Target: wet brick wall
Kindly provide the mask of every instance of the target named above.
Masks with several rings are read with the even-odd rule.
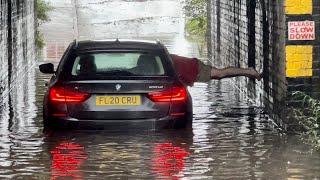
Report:
[[[286,9],[286,21],[288,26],[287,31],[288,34],[286,40],[286,60],[287,68],[286,75],[287,75],[289,91],[295,91],[297,90],[306,92],[316,98],[320,98],[320,55],[320,0],[305,0],[304,3],[298,3],[294,0],[287,0]],[[293,39],[291,38],[289,33],[294,31],[291,29],[289,29],[289,23],[293,22],[297,23],[307,22],[305,23],[311,22],[314,27],[314,33],[300,33],[303,35],[310,35],[314,34],[313,37],[304,36],[307,38],[300,39],[299,35]]]
[[[35,26],[34,17],[34,0],[0,0],[1,5],[0,8],[1,12],[0,17],[0,81],[0,102],[5,98],[11,88],[19,85],[19,80],[27,73],[30,68],[35,62],[34,32]]]
[[[286,0],[286,25],[287,29],[286,46],[286,74],[288,86],[288,92],[301,91],[305,92],[315,98],[320,99],[320,30],[320,0],[305,0],[302,2],[295,0]],[[290,96],[288,102],[289,107],[293,107],[301,105],[301,102],[294,101]],[[290,113],[292,109],[288,109],[288,113]]]
[[[3,93],[6,89],[7,86],[8,88],[8,50],[7,52],[8,44],[8,20],[7,10],[8,11],[7,5],[8,7],[7,1],[0,1],[1,5],[0,6],[0,13],[1,11],[0,18],[0,47],[1,51],[0,56],[0,93],[3,94]]]
[[[242,77],[233,79],[243,92],[258,105],[264,105],[269,112],[276,114],[273,118],[279,120],[283,113],[282,111],[286,105],[287,89],[285,58],[285,39],[286,35],[285,12],[285,8],[284,1],[260,0],[255,1],[249,0],[231,0],[227,1],[219,0],[211,0],[210,6],[211,12],[211,31],[212,47],[211,52],[213,65],[220,67],[230,66],[241,67],[254,67],[260,72],[264,72],[265,76],[264,80],[260,82]]]

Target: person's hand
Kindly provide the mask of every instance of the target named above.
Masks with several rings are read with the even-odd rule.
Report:
[[[258,73],[254,68],[249,68],[249,73],[251,77],[252,78],[257,79],[259,82],[262,78],[262,74]]]

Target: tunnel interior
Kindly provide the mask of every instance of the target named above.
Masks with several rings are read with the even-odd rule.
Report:
[[[43,50],[37,50],[33,42],[38,38],[34,33],[39,22],[35,21],[35,0],[0,0],[0,14],[0,101],[0,179],[62,179],[66,178],[85,179],[117,178],[140,179],[181,179],[185,178],[206,179],[311,179],[319,177],[320,156],[296,136],[283,133],[281,127],[263,111],[268,110],[276,115],[283,112],[288,83],[286,76],[286,23],[289,17],[295,20],[302,17],[285,15],[285,1],[259,0],[208,0],[200,11],[206,10],[206,32],[201,31],[205,36],[206,41],[198,37],[192,38],[187,26],[190,17],[186,17],[184,6],[185,1],[167,0],[69,0],[47,0],[55,8],[49,12],[51,20],[38,27],[43,33],[46,44]],[[104,130],[55,132],[43,132],[43,98],[47,88],[45,84],[52,76],[40,73],[37,66],[42,63],[51,62],[57,64],[69,43],[76,39],[107,39],[109,38],[160,39],[172,53],[198,58],[217,67],[253,67],[264,74],[264,79],[260,82],[242,77],[226,80],[198,83],[188,88],[193,98],[194,120],[193,129],[176,131],[172,130],[154,131],[147,129],[127,129],[118,133]],[[294,78],[290,81],[298,82],[300,88],[305,82],[312,83],[316,80]],[[300,45],[295,40],[291,45]],[[306,16],[312,21],[311,14]]]

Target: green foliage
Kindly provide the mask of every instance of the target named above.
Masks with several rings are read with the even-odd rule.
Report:
[[[185,13],[187,17],[187,22],[186,29],[189,34],[189,35],[193,36],[197,38],[205,39],[207,31],[207,1],[205,0],[186,0],[186,4],[184,8],[185,9]]]
[[[48,3],[43,0],[36,0],[36,5],[37,19],[38,25],[43,24],[41,23],[49,22],[50,20],[49,15],[48,17],[48,12],[52,10],[53,8],[48,4],[50,3]]]
[[[37,49],[39,49],[39,50],[44,48],[45,44],[44,37],[42,33],[38,30],[36,30],[35,37],[35,41]]]
[[[207,28],[207,19],[202,17],[198,17],[200,18],[194,18],[188,21],[187,24],[187,32],[192,36],[200,37],[204,37],[206,36]]]
[[[42,24],[46,22],[49,22],[50,20],[49,15],[48,17],[48,12],[52,10],[53,9],[48,3],[43,0],[36,0],[36,24],[37,24],[35,36],[35,43],[38,50],[42,49],[45,45],[45,43],[43,35],[38,29],[38,27]]]
[[[296,108],[294,111],[294,116],[299,122],[299,124],[306,130],[302,133],[301,134],[303,139],[308,143],[312,145],[317,149],[320,150],[320,101],[302,92],[294,92],[293,95],[294,99],[302,102],[302,107],[300,108]]]
[[[207,15],[207,1],[205,0],[186,0],[186,4],[184,8],[185,10],[186,16],[189,17],[193,18],[206,17]]]

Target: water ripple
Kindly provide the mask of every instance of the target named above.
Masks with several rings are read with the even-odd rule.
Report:
[[[0,110],[0,179],[7,179],[147,179],[315,179],[320,178],[320,154],[311,151],[310,147],[305,145],[294,136],[279,134],[267,117],[261,113],[261,108],[251,105],[229,80],[204,83],[196,83],[194,87],[189,88],[193,98],[194,106],[194,117],[193,130],[172,130],[152,131],[143,129],[137,130],[109,132],[103,131],[76,131],[43,133],[42,116],[42,99],[46,89],[45,84],[49,77],[38,72],[34,67],[19,80],[19,85],[11,91],[9,96],[3,100]],[[163,33],[159,38],[163,40],[170,51],[187,56],[200,56],[197,43],[190,43],[180,34]],[[142,7],[144,0],[138,5]],[[62,10],[59,17],[66,17],[61,14]],[[111,1],[115,4],[119,1]],[[150,4],[154,1],[146,1]]]

